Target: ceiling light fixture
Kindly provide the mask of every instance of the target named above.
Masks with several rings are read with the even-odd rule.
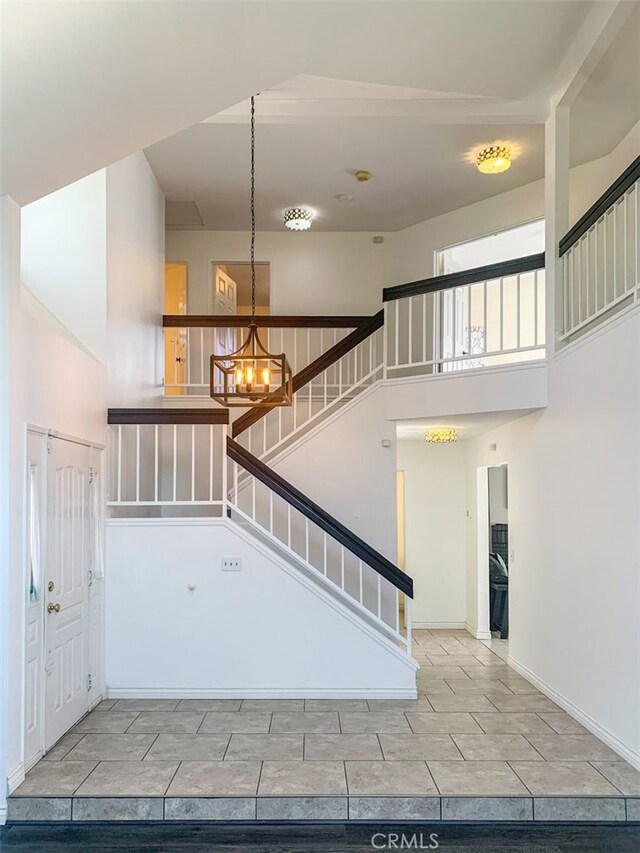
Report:
[[[300,231],[308,230],[311,226],[313,219],[313,214],[309,209],[302,207],[294,207],[286,210],[283,215],[284,226],[289,230]]]
[[[255,97],[251,96],[250,195],[251,230],[250,257],[252,294],[252,310],[247,337],[239,349],[213,354],[210,361],[210,396],[225,407],[252,407],[271,408],[291,405],[293,390],[291,368],[284,353],[275,355],[268,352],[259,337],[256,319],[256,275],[255,252],[256,228],[255,195]]]
[[[457,429],[449,427],[436,427],[434,428],[427,428],[425,432],[425,441],[429,443],[435,443],[439,444],[456,442],[458,437]]]
[[[366,170],[359,170],[355,172],[356,181],[361,182],[368,182],[371,177],[371,173]]]
[[[512,151],[509,147],[502,145],[492,145],[481,150],[477,155],[476,164],[479,171],[485,174],[497,174],[505,171],[509,169],[511,165]]]

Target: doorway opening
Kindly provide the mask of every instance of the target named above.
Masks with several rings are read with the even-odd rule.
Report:
[[[251,315],[251,296],[251,264],[247,262],[211,262],[211,311],[213,315],[226,314],[232,314]],[[265,262],[255,263],[256,271],[256,315],[270,315],[270,262]]]
[[[509,574],[510,568],[508,464],[478,468],[478,529],[477,533],[478,549],[478,630],[489,640],[497,652],[506,658],[508,651],[509,623]]]
[[[184,394],[187,380],[187,332],[185,328],[172,328],[165,329],[165,394],[169,396]],[[165,288],[164,313],[168,315],[186,315],[188,311],[188,273],[187,264],[183,262],[166,262],[165,267]]]

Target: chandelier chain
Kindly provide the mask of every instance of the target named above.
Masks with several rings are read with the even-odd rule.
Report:
[[[252,311],[251,324],[255,323],[256,319],[256,279],[255,256],[256,225],[255,204],[255,96],[251,96],[251,114],[250,118],[251,140],[251,159],[250,182],[251,233],[250,259],[251,265],[252,303]]]

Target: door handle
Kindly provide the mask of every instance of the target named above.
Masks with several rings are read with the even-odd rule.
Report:
[[[47,609],[48,613],[59,612],[60,610],[60,604],[58,603],[49,603],[47,607]]]

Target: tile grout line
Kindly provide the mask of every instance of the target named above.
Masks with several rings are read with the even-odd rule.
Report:
[[[588,760],[587,763],[608,783],[618,791],[621,795],[625,797],[625,803],[626,801],[626,794],[617,786],[612,782],[593,764],[593,760]]]
[[[541,756],[542,760],[546,762],[547,760],[545,756],[539,751],[531,741],[525,732],[525,734],[523,735],[528,744],[534,749],[537,754]]]
[[[164,802],[170,787],[178,772],[183,761],[179,759],[178,764],[167,785],[162,796],[163,800],[163,820],[164,818]]]
[[[264,760],[260,760],[260,766],[257,783],[256,788],[256,800],[259,795],[261,780],[264,764]],[[256,803],[256,820],[257,818],[257,801]]]
[[[132,727],[139,717],[141,712],[137,712],[135,716],[129,725],[125,730],[124,734],[128,733],[130,728]]]
[[[233,733],[230,733],[228,739],[227,744],[223,753],[222,761],[226,760],[226,756],[230,746],[232,737],[233,737]]]
[[[140,758],[140,762],[144,761],[144,760],[155,743],[159,737],[161,733],[157,733],[153,739],[151,743],[141,759]]]

